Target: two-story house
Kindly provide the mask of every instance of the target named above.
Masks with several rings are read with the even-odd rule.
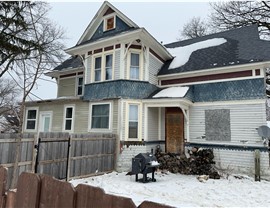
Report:
[[[57,98],[49,100],[28,102],[25,112],[24,132],[37,132],[104,133],[113,133],[118,135],[121,150],[119,154],[118,169],[127,170],[131,164],[131,157],[140,152],[147,151],[159,144],[168,152],[184,153],[186,146],[200,146],[214,148],[215,155],[220,167],[225,168],[230,166],[248,168],[253,166],[253,151],[255,147],[264,150],[262,141],[257,132],[258,127],[266,124],[265,85],[265,69],[270,66],[270,43],[259,38],[257,25],[255,25],[218,33],[198,38],[162,45],[144,28],[138,26],[109,2],[104,2],[93,19],[88,26],[75,46],[66,50],[71,57],[46,75],[57,79],[58,89]],[[262,157],[262,168],[267,164],[266,155]]]

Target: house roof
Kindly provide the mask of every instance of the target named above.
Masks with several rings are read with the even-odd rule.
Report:
[[[201,37],[167,44],[164,46],[170,51],[174,51],[171,49],[180,49],[183,51],[178,56],[188,56],[187,61],[185,62],[179,62],[178,66],[174,64],[173,68],[171,67],[171,63],[180,57],[176,57],[172,60],[167,61],[163,66],[157,75],[164,75],[178,73],[188,72],[207,69],[243,64],[265,61],[270,60],[270,42],[259,38],[258,29],[258,25],[252,25],[246,27],[230,30]],[[214,44],[209,44],[207,47],[206,41],[213,41],[215,38],[218,43]],[[221,42],[222,39],[226,41]],[[188,52],[191,54],[184,54]],[[199,44],[202,47],[198,47]]]
[[[61,64],[59,65],[55,68],[54,67],[54,71],[62,71],[66,69],[71,70],[69,69],[74,69],[78,68],[83,67],[83,64],[81,58],[77,56],[72,56],[66,60]]]

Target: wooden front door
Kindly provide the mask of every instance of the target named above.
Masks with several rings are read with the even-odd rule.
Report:
[[[169,107],[171,108],[166,108],[165,120],[166,132],[166,152],[177,153],[184,153],[184,117],[183,113],[181,109],[176,107]]]

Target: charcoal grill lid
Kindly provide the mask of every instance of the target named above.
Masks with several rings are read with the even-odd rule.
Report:
[[[261,126],[258,128],[258,132],[259,136],[260,136],[264,138],[269,138],[270,136],[270,128],[268,126],[264,125],[262,126]]]

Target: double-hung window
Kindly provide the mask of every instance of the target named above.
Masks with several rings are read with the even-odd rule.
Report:
[[[92,104],[91,107],[91,129],[109,129],[110,127],[110,104]]]
[[[112,63],[113,55],[111,54],[104,56],[106,57],[105,60],[106,58],[105,65],[105,80],[111,80],[112,78]]]
[[[137,139],[138,137],[138,129],[139,131],[138,119],[139,115],[138,117],[139,111],[139,105],[134,104],[130,104],[129,107],[129,112],[128,129],[128,138],[133,139]]]
[[[77,95],[77,96],[81,96],[83,93],[83,77],[78,77],[77,80],[77,93],[76,91]]]
[[[131,53],[130,56],[130,79],[138,80],[140,76],[139,74],[140,68],[140,54],[138,53]]]
[[[102,61],[102,57],[100,56],[101,57],[97,57],[95,58],[94,73],[94,81],[101,81],[101,77]]]
[[[94,58],[94,77],[93,81],[96,82],[111,80],[113,79],[113,53],[107,53],[98,56]]]
[[[73,123],[74,111],[74,106],[67,106],[65,107],[64,122],[64,131],[72,131],[73,127]]]
[[[37,121],[37,109],[29,109],[27,110],[26,123],[26,130],[34,130],[36,129]]]

